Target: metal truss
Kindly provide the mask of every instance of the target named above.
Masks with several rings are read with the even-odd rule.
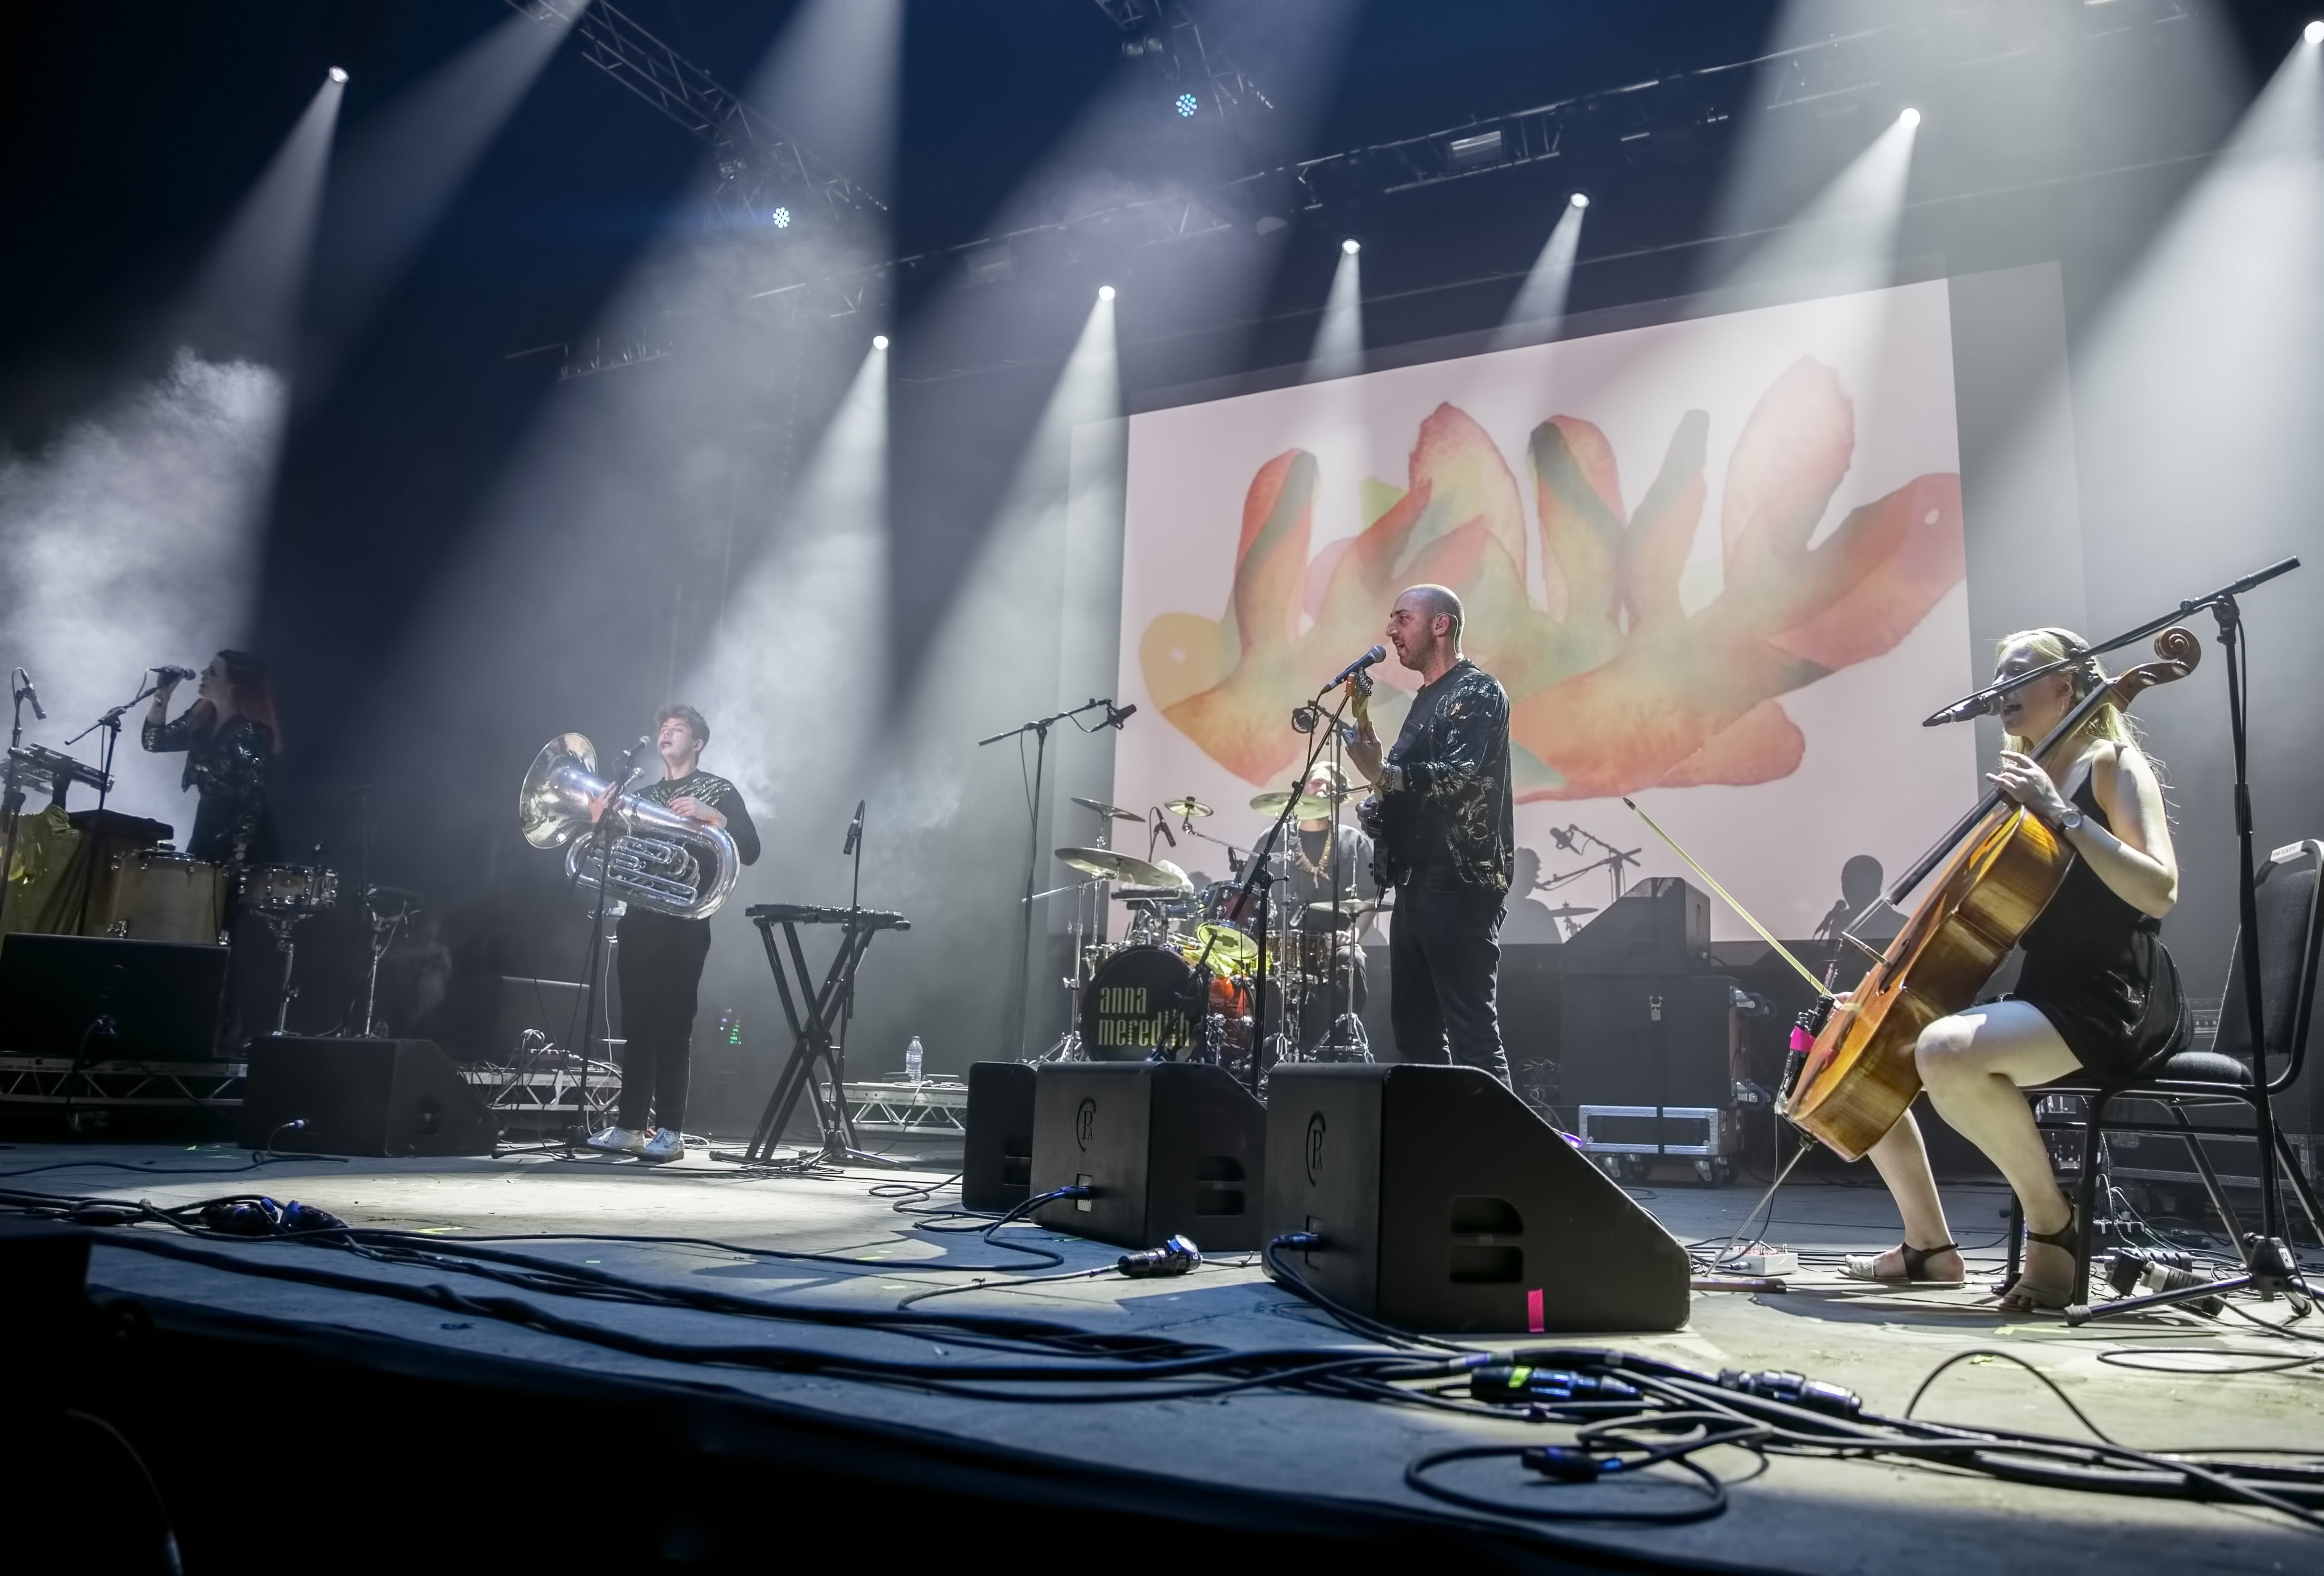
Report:
[[[506,0],[511,7],[539,21],[566,21],[582,39],[581,56],[713,150],[719,181],[713,200],[717,206],[764,218],[775,210],[817,199],[835,212],[886,213],[886,205],[852,179],[798,143],[776,123],[750,106],[606,0]]]
[[[843,1095],[852,1109],[851,1118],[855,1128],[901,1133],[964,1135],[967,1098],[966,1083],[953,1080],[932,1080],[918,1084],[896,1082],[850,1082],[843,1085]]]
[[[70,1106],[92,1109],[240,1109],[247,1065],[241,1061],[166,1062],[124,1060],[78,1063],[69,1057],[0,1056],[0,1108]]]
[[[1171,85],[1189,90],[1195,102],[1183,115],[1228,118],[1253,106],[1270,110],[1274,107],[1262,90],[1219,47],[1205,40],[1199,25],[1181,0],[1094,0],[1098,7],[1124,35],[1122,48],[1125,57],[1148,59]]]

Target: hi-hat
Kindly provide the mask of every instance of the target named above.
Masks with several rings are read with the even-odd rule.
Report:
[[[1144,815],[1095,799],[1074,796],[1071,802],[1109,818],[1141,823],[1145,819]]]
[[[1213,813],[1213,809],[1189,794],[1176,800],[1167,802],[1163,807],[1171,813],[1184,819],[1206,818]]]
[[[1141,887],[1165,887],[1176,891],[1190,890],[1190,885],[1167,867],[1112,850],[1094,848],[1070,847],[1055,849],[1056,857],[1069,866],[1092,876]]]
[[[1335,807],[1333,800],[1302,793],[1297,799],[1293,813],[1299,820],[1326,820],[1332,818]],[[1270,791],[1256,796],[1249,802],[1252,810],[1266,814],[1278,814],[1294,797],[1286,791]]]

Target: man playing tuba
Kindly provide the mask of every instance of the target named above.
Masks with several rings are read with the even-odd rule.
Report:
[[[690,1073],[691,1038],[699,984],[711,939],[708,919],[687,919],[632,904],[619,921],[617,956],[625,1044],[618,1124],[589,1137],[591,1147],[635,1154],[653,1162],[677,1158],[683,1154],[683,1122]],[[657,745],[664,776],[638,794],[694,821],[725,830],[743,866],[754,863],[761,851],[760,839],[738,789],[728,780],[700,771],[698,762],[711,734],[703,715],[690,706],[673,702],[658,714]]]

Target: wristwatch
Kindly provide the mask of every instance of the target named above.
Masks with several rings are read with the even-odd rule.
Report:
[[[2070,833],[2081,828],[2085,820],[2085,816],[2079,807],[2069,802],[2064,813],[2059,820],[2058,825],[2061,833]]]

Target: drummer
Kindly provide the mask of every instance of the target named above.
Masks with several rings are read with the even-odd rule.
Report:
[[[1305,798],[1328,809],[1328,813],[1299,820],[1286,853],[1283,895],[1286,912],[1299,914],[1305,949],[1317,955],[1306,970],[1314,974],[1323,955],[1333,959],[1330,978],[1310,997],[1302,1014],[1302,1043],[1310,1046],[1324,1039],[1338,1014],[1351,1010],[1360,1017],[1369,997],[1362,942],[1373,938],[1371,905],[1380,893],[1373,873],[1373,840],[1342,812],[1350,793],[1344,777],[1329,763],[1320,763],[1305,782]],[[1336,925],[1331,909],[1336,892],[1343,939],[1336,945],[1327,940]]]

